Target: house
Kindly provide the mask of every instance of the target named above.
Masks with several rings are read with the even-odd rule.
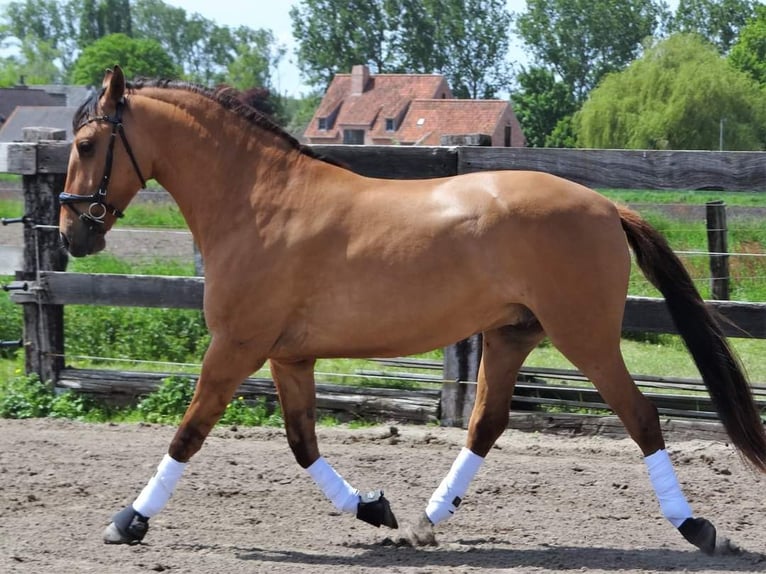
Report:
[[[23,131],[24,127],[40,127],[61,129],[66,131],[65,140],[69,141],[73,140],[72,121],[77,108],[60,106],[17,106],[8,118],[0,127],[0,142],[15,142],[24,141]]]
[[[71,123],[77,106],[91,93],[91,89],[85,86],[43,85],[32,87],[22,84],[12,88],[0,88],[0,142],[23,141],[23,127],[46,127],[64,129],[67,133],[67,141],[72,139]]]
[[[33,89],[23,84],[12,88],[0,88],[0,126],[4,123],[18,106],[62,106],[66,105],[66,100],[64,96],[52,95],[45,91],[40,89]]]
[[[526,145],[523,133],[509,102],[504,100],[463,100],[454,98],[444,76],[434,74],[370,74],[367,66],[359,65],[353,67],[351,74],[336,74],[304,134],[304,138],[310,143],[321,144],[337,143],[375,145],[440,145],[442,136],[473,134],[489,134],[493,146],[520,147]]]

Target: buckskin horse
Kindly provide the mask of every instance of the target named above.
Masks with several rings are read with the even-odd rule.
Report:
[[[154,178],[174,197],[205,260],[204,314],[212,336],[191,403],[155,473],[135,501],[114,515],[103,536],[107,543],[136,543],[145,538],[149,520],[164,508],[191,457],[198,451],[243,380],[268,360],[284,416],[288,444],[295,458],[335,507],[375,526],[399,527],[383,491],[358,492],[320,455],[315,429],[315,385],[313,371],[316,358],[411,355],[450,344],[476,333],[484,333],[476,399],[465,444],[416,523],[407,525],[406,539],[415,544],[434,543],[434,527],[454,513],[493,444],[507,426],[517,372],[529,353],[545,336],[590,379],[640,448],[663,515],[693,544],[707,553],[731,551],[733,545],[707,520],[694,515],[682,491],[665,448],[656,408],[636,387],[621,357],[620,338],[632,251],[642,271],[664,296],[676,325],[698,367],[732,443],[755,469],[766,472],[766,435],[748,383],[718,324],[664,238],[637,214],[576,183],[546,173],[523,171],[498,171],[414,181],[366,178],[324,159],[296,141],[258,111],[241,103],[234,91],[156,80],[128,84],[119,66],[105,75],[102,90],[78,109],[73,120],[75,134],[64,191],[61,195],[60,231],[63,244],[75,258],[104,249],[106,234],[148,178]]]

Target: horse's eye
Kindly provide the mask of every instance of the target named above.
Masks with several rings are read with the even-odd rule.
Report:
[[[94,145],[92,141],[86,139],[78,142],[77,147],[78,151],[81,156],[86,156],[92,154],[94,149]]]

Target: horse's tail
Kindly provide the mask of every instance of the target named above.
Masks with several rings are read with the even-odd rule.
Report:
[[[622,225],[639,266],[649,281],[663,294],[673,321],[695,362],[722,422],[732,442],[745,458],[761,471],[766,472],[766,431],[746,377],[740,364],[725,338],[714,312],[706,306],[684,266],[671,249],[663,236],[636,213],[618,205]]]

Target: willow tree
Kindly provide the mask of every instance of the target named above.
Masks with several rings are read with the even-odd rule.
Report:
[[[622,72],[611,74],[594,90],[577,115],[579,145],[584,147],[650,149],[719,149],[721,143],[726,150],[760,150],[766,140],[766,108],[763,91],[750,76],[733,68],[712,44],[707,43],[696,35],[676,34],[648,49],[644,55]]]

